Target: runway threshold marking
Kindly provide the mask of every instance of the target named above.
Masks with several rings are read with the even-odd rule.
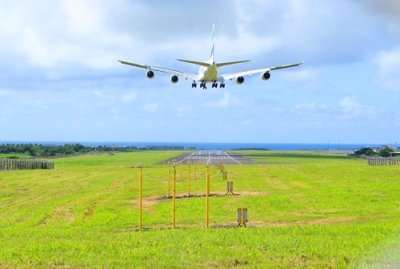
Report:
[[[196,152],[192,152],[192,154],[191,154],[185,158],[177,162],[177,164],[181,163],[187,159],[192,157],[195,153]]]
[[[232,160],[240,165],[241,165],[243,164],[231,156],[226,152],[224,150],[224,154],[226,154],[228,158],[232,159]]]

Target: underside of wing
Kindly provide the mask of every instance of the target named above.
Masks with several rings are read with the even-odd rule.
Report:
[[[187,79],[197,80],[198,79],[198,75],[186,73],[177,70],[161,67],[153,66],[141,64],[125,61],[120,60],[118,61],[122,64],[128,65],[153,71],[174,75]]]
[[[250,76],[255,74],[259,74],[271,71],[271,69],[269,68],[263,68],[261,69],[251,70],[247,71],[234,73],[222,75],[222,76],[224,79],[225,80],[230,80],[235,79],[239,77]]]
[[[272,70],[276,70],[289,68],[299,66],[303,64],[303,62],[299,63],[293,64],[278,66],[272,67],[269,68]]]
[[[276,70],[294,67],[304,64],[302,63],[298,63],[294,64],[286,65],[271,67],[258,69],[240,72],[222,75],[222,76],[224,79],[225,80],[230,80],[235,79],[239,77],[249,76],[259,74],[261,74],[272,71],[272,70]]]

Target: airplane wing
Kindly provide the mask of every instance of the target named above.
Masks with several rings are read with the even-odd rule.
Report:
[[[276,70],[294,67],[304,64],[302,63],[295,63],[297,64],[293,64],[287,65],[277,66],[266,68],[264,68],[252,70],[242,72],[227,74],[221,76],[226,80],[231,80],[241,76],[249,76],[257,74],[260,74],[274,70]]]
[[[145,69],[159,72],[182,77],[186,79],[198,80],[198,75],[186,73],[180,71],[162,67],[158,67],[154,66],[140,64],[126,61],[119,60],[120,63],[123,64],[132,66]]]

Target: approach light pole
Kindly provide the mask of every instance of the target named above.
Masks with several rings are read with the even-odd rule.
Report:
[[[210,190],[210,164],[211,163],[207,162],[206,167],[206,228],[209,228],[209,214],[210,204],[209,200]]]
[[[192,196],[191,195],[191,165],[189,161],[189,165],[188,178],[188,197]]]
[[[173,201],[172,205],[173,213],[173,217],[172,222],[174,230],[176,227],[176,165],[174,162],[173,167],[173,197],[172,201]]]
[[[139,231],[141,231],[143,227],[142,216],[143,205],[142,202],[143,198],[142,195],[143,177],[143,163],[139,163],[137,167],[138,168],[140,169],[139,180]]]

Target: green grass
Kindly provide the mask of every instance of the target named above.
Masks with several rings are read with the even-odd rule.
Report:
[[[6,154],[0,153],[0,159],[5,158],[9,158],[11,157],[15,158],[24,159],[29,158],[29,156],[25,154]]]
[[[346,158],[340,155],[321,154],[302,152],[240,151],[240,155],[271,164],[237,165],[226,165],[229,180],[234,180],[234,191],[241,195],[212,197],[210,218],[212,229],[204,229],[205,197],[177,199],[177,230],[171,230],[171,199],[158,200],[154,198],[167,195],[169,167],[156,164],[180,153],[171,151],[158,151],[105,155],[92,155],[55,159],[56,170],[0,171],[0,268],[152,268],[294,268],[357,268],[372,267],[379,268],[398,260],[396,244],[400,228],[400,167],[368,167],[364,160]],[[138,170],[131,167],[140,162],[144,162],[144,226],[150,229],[138,233]],[[188,166],[178,166],[177,171],[177,195],[188,194]],[[205,189],[204,166],[198,165],[196,169],[197,179],[191,181],[192,193],[203,194]],[[241,206],[248,207],[250,221],[247,228],[235,228],[236,208]],[[225,190],[225,184],[217,169],[213,167],[211,177],[211,192],[222,194]],[[194,166],[190,171],[194,177]]]

